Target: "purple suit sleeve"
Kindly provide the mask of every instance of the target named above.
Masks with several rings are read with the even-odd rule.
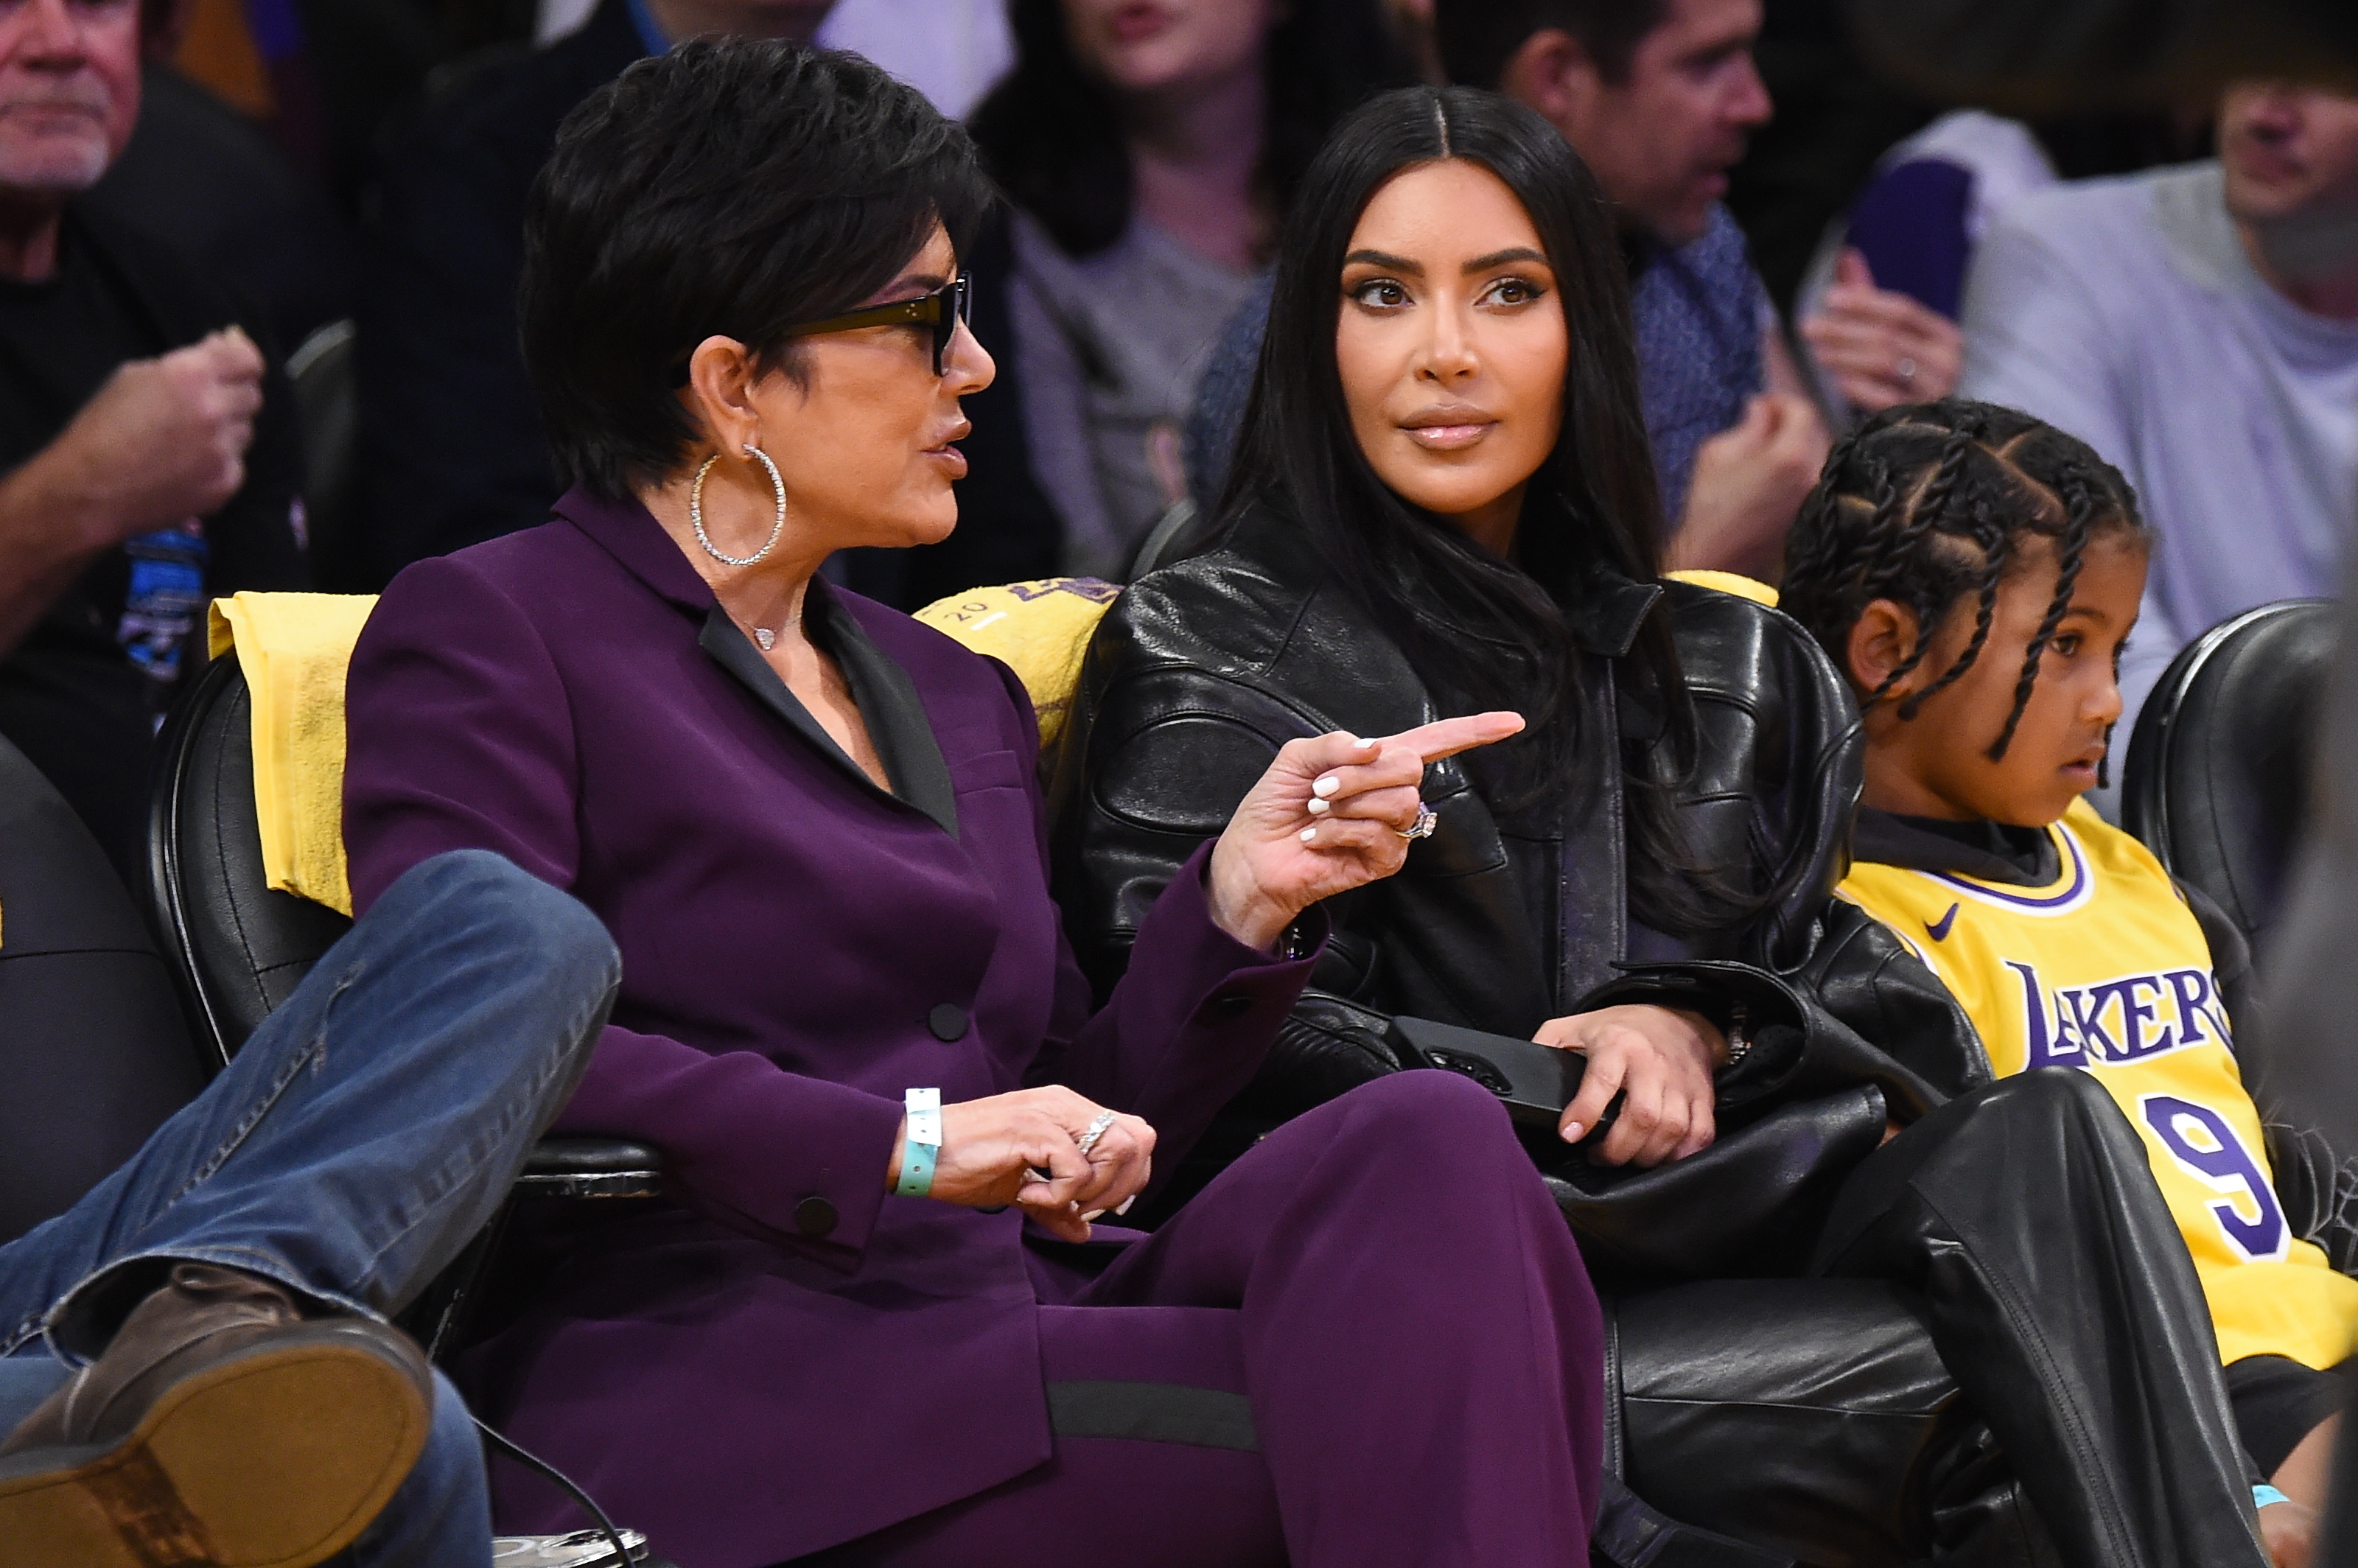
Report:
[[[438,853],[463,848],[490,849],[557,887],[571,890],[579,871],[572,697],[527,616],[462,561],[438,558],[410,568],[389,588],[355,649],[348,682],[344,830],[356,911],[363,911],[408,868]],[[666,1156],[666,1188],[690,1206],[739,1230],[788,1243],[836,1267],[855,1267],[878,1216],[902,1114],[900,1104],[854,1088],[787,1072],[752,1052],[713,1054],[668,1038],[609,1026],[557,1129],[631,1137],[655,1144]],[[832,1203],[838,1220],[824,1243],[809,1241],[796,1227],[795,1207],[810,1196]]]
[[[1128,968],[1101,1009],[1091,1011],[1092,991],[1063,934],[1059,933],[1056,1003],[1048,1038],[1029,1076],[1030,1082],[1060,1082],[1098,1103],[1141,1117],[1158,1131],[1158,1172],[1167,1177],[1224,1106],[1249,1082],[1306,984],[1328,932],[1326,916],[1314,907],[1300,924],[1299,958],[1281,958],[1250,947],[1223,931],[1212,919],[1204,882],[1213,845],[1206,841],[1184,862],[1141,921]],[[1022,687],[1002,665],[1029,746],[1036,753],[1037,737]],[[1034,791],[1043,874],[1047,875],[1048,839],[1044,809]]]

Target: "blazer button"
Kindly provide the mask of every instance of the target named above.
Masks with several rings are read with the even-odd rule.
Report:
[[[823,1238],[832,1233],[838,1222],[838,1213],[835,1206],[823,1196],[812,1195],[799,1201],[794,1212],[795,1224],[802,1235],[813,1238]]]
[[[968,1017],[965,1011],[955,1004],[945,1002],[933,1008],[928,1016],[928,1027],[936,1038],[946,1043],[955,1042],[964,1037],[968,1028]]]

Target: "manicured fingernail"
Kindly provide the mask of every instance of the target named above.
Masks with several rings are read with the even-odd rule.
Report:
[[[1312,816],[1322,816],[1329,812],[1332,808],[1329,803],[1324,799],[1314,797],[1306,802],[1306,809]]]
[[[1353,742],[1355,747],[1364,750],[1375,749],[1379,744],[1379,740],[1372,738],[1361,738]]]
[[[1118,1217],[1126,1216],[1135,1203],[1137,1195],[1133,1194],[1130,1197],[1127,1198],[1112,1211]]]
[[[1316,830],[1314,826],[1303,828],[1298,836],[1299,840],[1306,844],[1314,843]]]
[[[1082,1217],[1085,1222],[1094,1222],[1101,1217],[1107,1211],[1101,1208],[1086,1213]]]
[[[1581,1123],[1572,1122],[1564,1125],[1561,1131],[1563,1141],[1570,1142],[1577,1142],[1583,1135],[1585,1129]]]
[[[1319,779],[1314,783],[1314,794],[1320,797],[1331,797],[1339,791],[1339,782],[1336,777],[1329,775]]]

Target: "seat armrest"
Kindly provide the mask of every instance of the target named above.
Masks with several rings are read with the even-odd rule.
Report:
[[[663,1157],[654,1148],[633,1141],[611,1138],[574,1136],[544,1138],[529,1154],[515,1186],[520,1196],[589,1198],[633,1198],[658,1196],[662,1189]]]

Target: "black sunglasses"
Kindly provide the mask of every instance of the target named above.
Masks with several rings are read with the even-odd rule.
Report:
[[[946,351],[958,325],[970,321],[972,292],[971,275],[962,272],[941,288],[917,297],[871,307],[815,321],[792,325],[777,335],[781,340],[884,326],[922,325],[932,329],[932,362],[935,375],[944,374]],[[674,385],[685,385],[689,378],[688,362],[683,359],[675,369]]]

